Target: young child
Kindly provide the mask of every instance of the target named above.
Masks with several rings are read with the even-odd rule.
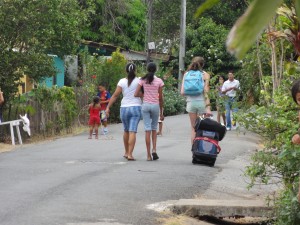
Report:
[[[96,134],[95,138],[98,139],[98,128],[100,124],[100,119],[99,115],[100,109],[100,103],[99,105],[100,100],[98,96],[95,96],[93,99],[93,104],[92,102],[89,106],[89,111],[90,115],[89,122],[90,129],[89,130],[89,139],[92,139],[92,135],[94,129]]]
[[[291,90],[293,99],[297,105],[300,105],[300,79],[299,78],[293,85]],[[300,144],[300,129],[299,129],[297,134],[295,134],[292,138],[292,143],[295,144]],[[300,181],[299,184],[298,197],[298,201],[300,204]],[[298,115],[299,121],[300,123],[300,111],[298,111]]]
[[[111,96],[111,95],[106,89],[105,85],[100,83],[98,87],[99,91],[97,95],[100,99],[100,107],[101,105],[100,115],[101,123],[102,123],[104,127],[103,129],[103,133],[104,135],[108,134],[107,121],[107,117],[105,112],[108,104],[110,100]]]
[[[163,122],[159,117],[158,124],[158,130],[157,135],[163,136],[162,135]]]
[[[216,100],[217,116],[217,120],[220,124],[221,120],[221,116],[223,120],[223,124],[226,126],[225,108],[225,94],[222,93],[222,87],[225,81],[225,77],[222,75],[221,74],[218,78],[216,85]]]

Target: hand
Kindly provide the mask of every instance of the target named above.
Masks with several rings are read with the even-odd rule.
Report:
[[[299,134],[295,134],[292,138],[292,143],[295,144],[300,144],[300,135]]]
[[[163,121],[164,121],[164,115],[162,114],[160,114],[160,120]]]
[[[106,116],[108,119],[110,111],[108,108],[105,110]]]

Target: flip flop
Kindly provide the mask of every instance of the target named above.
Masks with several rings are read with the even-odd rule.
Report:
[[[128,161],[136,161],[136,159],[134,158],[127,158]]]
[[[129,157],[125,155],[123,157],[126,159]]]
[[[156,152],[153,152],[152,155],[153,160],[155,160],[159,159],[159,158]]]

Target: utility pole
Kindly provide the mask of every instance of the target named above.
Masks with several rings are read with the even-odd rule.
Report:
[[[179,92],[180,92],[182,80],[183,78],[183,73],[185,70],[185,66],[184,61],[185,55],[186,37],[186,0],[181,0],[181,14],[180,33],[180,41],[179,60],[179,65],[178,84],[178,88]]]
[[[146,43],[147,55],[147,65],[150,61],[150,55],[151,53],[150,54],[151,49],[149,49],[149,43],[151,42],[152,34],[152,12],[153,0],[147,0],[147,39]]]

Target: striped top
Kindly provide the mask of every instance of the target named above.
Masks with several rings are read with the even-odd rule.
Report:
[[[163,87],[164,86],[164,82],[159,78],[155,76],[151,84],[147,84],[146,82],[146,78],[145,80],[140,79],[139,84],[139,85],[143,86],[144,90],[144,96],[143,101],[148,103],[155,104],[159,104],[159,92],[158,94],[159,87]]]

